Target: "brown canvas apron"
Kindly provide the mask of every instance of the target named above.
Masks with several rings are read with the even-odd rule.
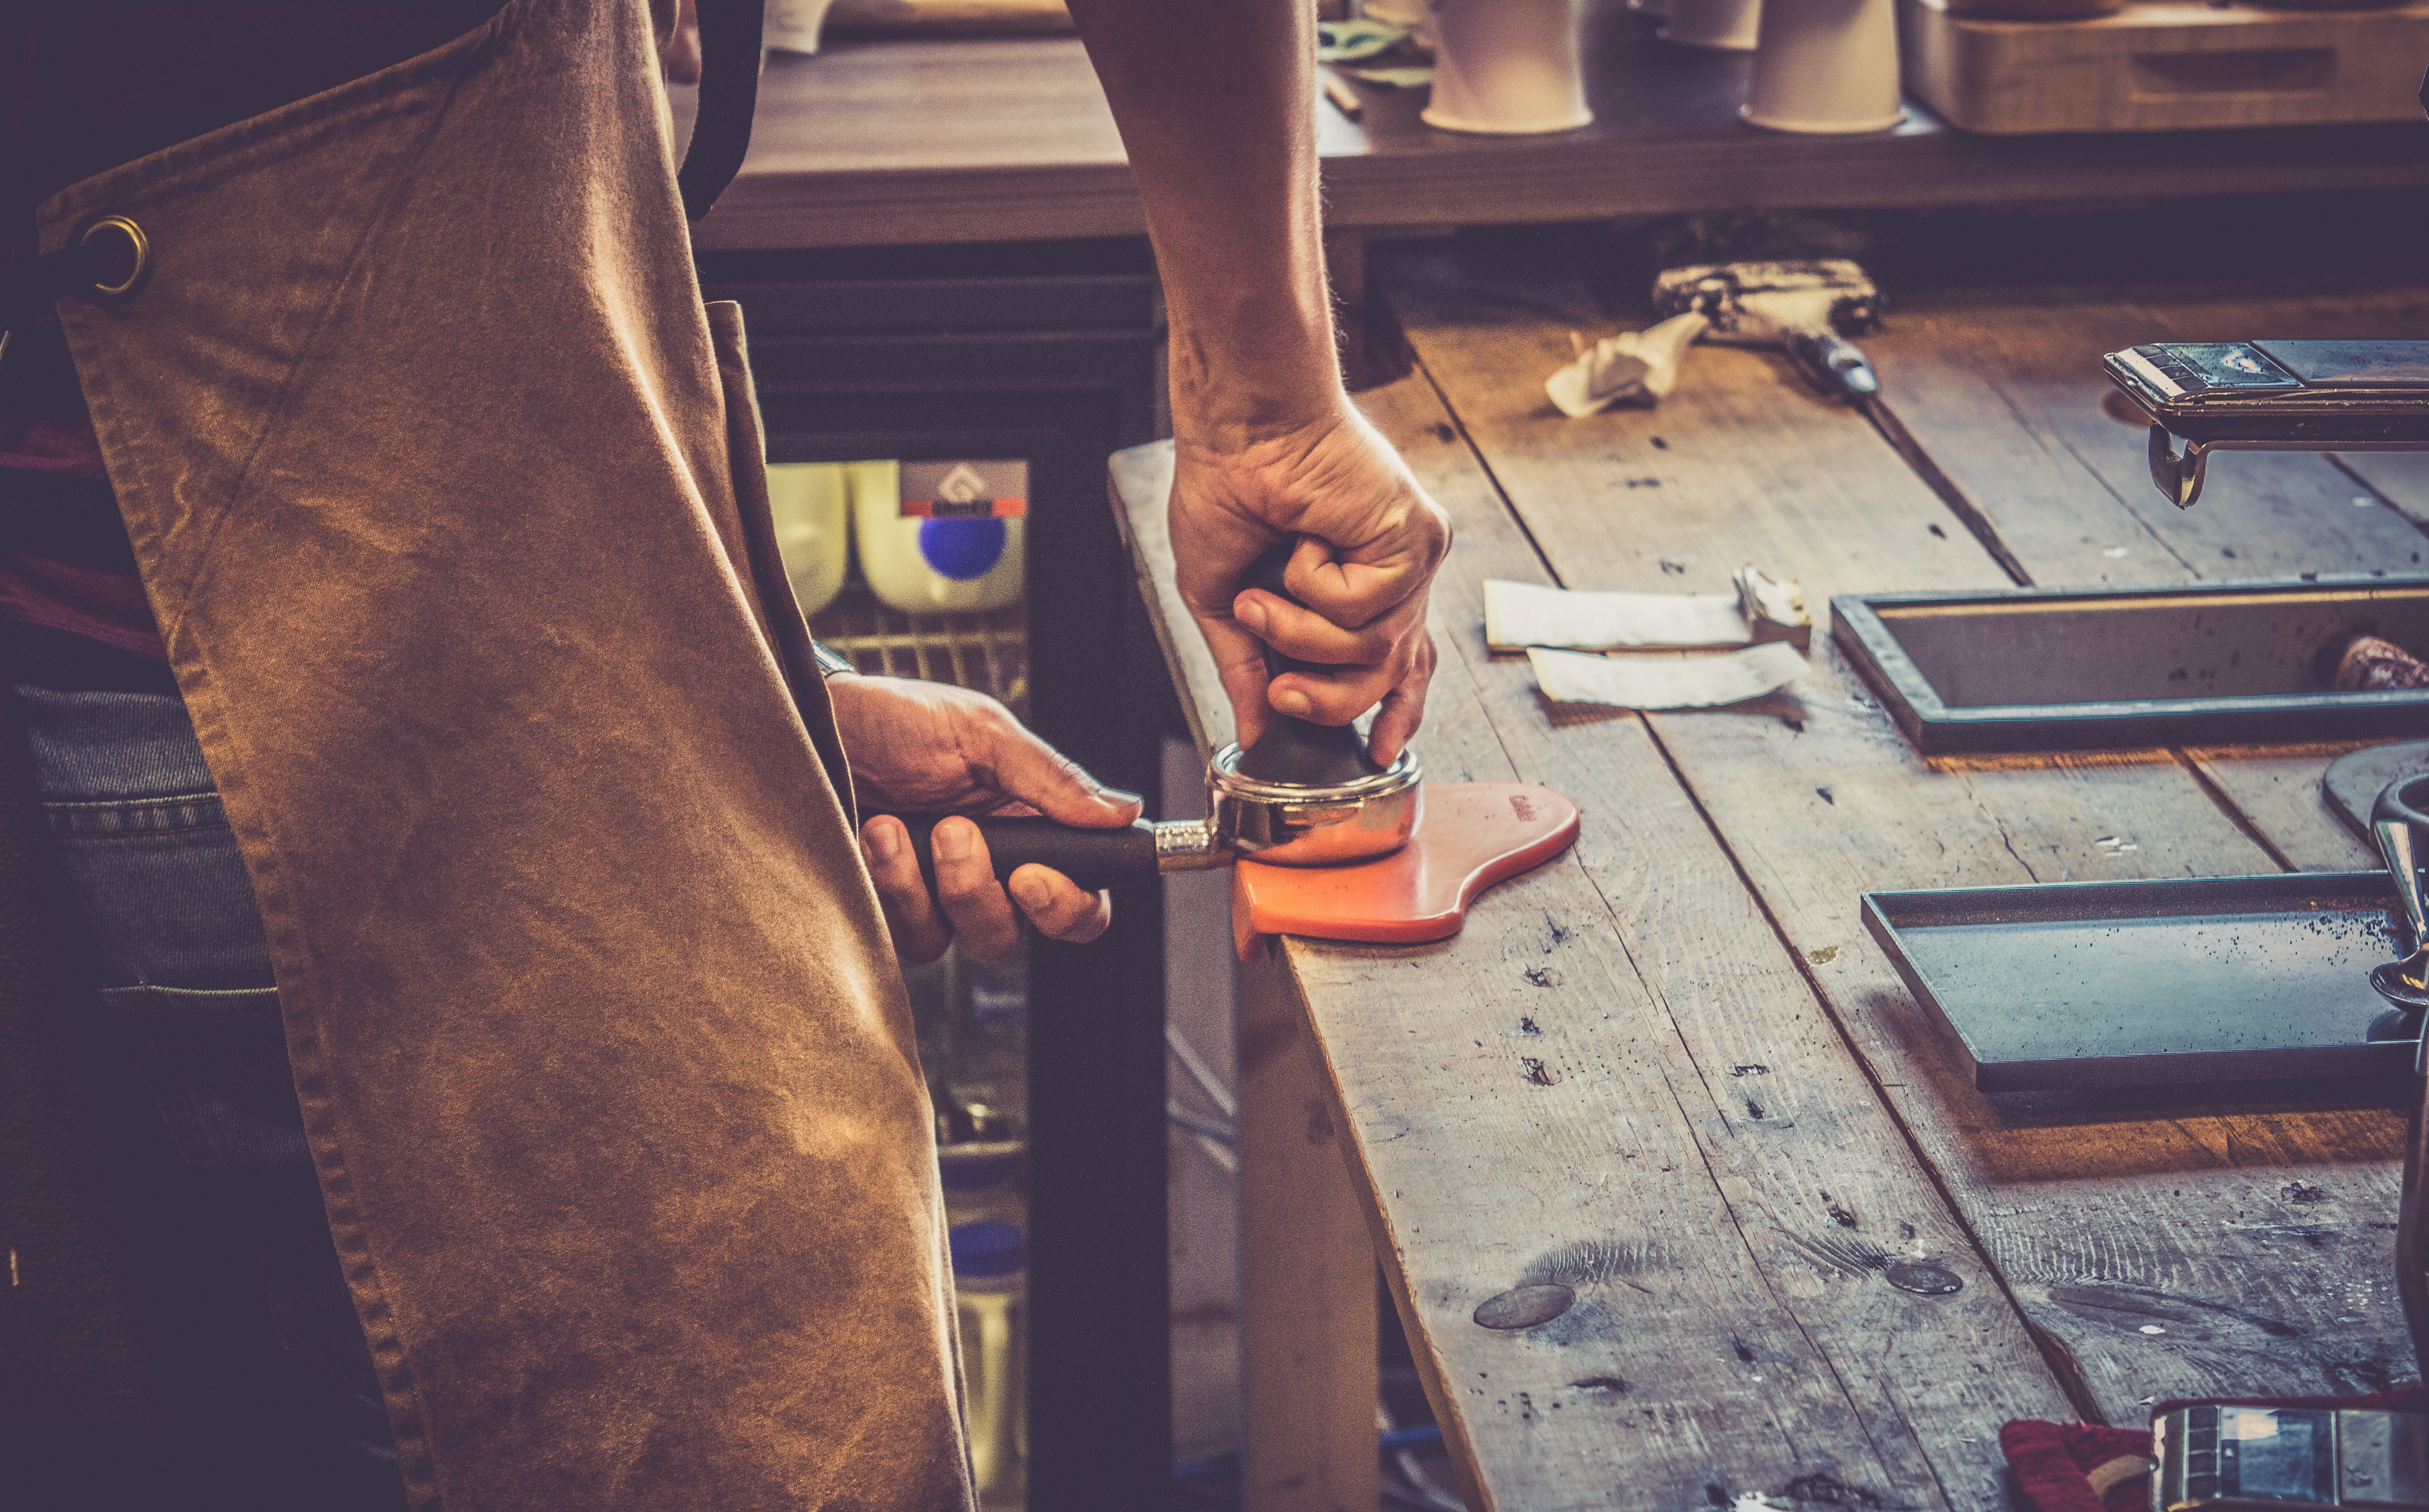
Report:
[[[260,900],[303,1106],[337,1242],[385,1388],[407,1485],[419,1508],[935,1508],[967,1504],[929,1110],[900,976],[854,843],[832,718],[773,549],[737,310],[702,311],[673,181],[652,35],[642,1],[516,0],[490,24],[429,55],[76,184],[41,206],[42,247],[56,251],[107,214],[133,220],[151,243],[148,280],[123,303],[58,306],[155,613]]]

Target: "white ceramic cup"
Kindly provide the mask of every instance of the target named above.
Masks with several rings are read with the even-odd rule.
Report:
[[[764,12],[763,41],[768,49],[802,54],[816,54],[818,49],[823,22],[833,0],[767,0]]]
[[[1555,133],[1584,126],[1594,120],[1585,101],[1578,50],[1576,0],[1436,0],[1434,22],[1436,51],[1431,96],[1420,118],[1433,127],[1462,133],[1503,135]]]
[[[1903,119],[1894,0],[1762,0],[1761,41],[1755,63],[1749,99],[1740,113],[1751,124],[1782,131],[1821,134],[1857,134],[1888,130]]]
[[[767,469],[768,502],[783,562],[805,617],[815,616],[835,598],[844,583],[851,545],[850,516],[845,470],[841,464],[768,464]]]
[[[1661,40],[1683,45],[1717,50],[1750,51],[1757,49],[1761,0],[1668,0],[1665,24],[1656,32]]]

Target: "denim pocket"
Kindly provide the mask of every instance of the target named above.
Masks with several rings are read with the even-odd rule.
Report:
[[[101,1007],[136,1050],[185,1162],[198,1170],[308,1166],[310,1159],[289,1066],[277,993],[274,988],[212,990],[140,985],[100,990]]]
[[[267,945],[241,854],[215,793],[202,790],[154,799],[46,801],[44,807],[66,889],[89,937],[94,969],[103,981],[173,983],[182,987],[255,987],[273,980]]]

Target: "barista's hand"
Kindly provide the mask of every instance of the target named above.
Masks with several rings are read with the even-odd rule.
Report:
[[[1429,584],[1450,545],[1450,524],[1389,444],[1345,398],[1332,413],[1293,429],[1256,437],[1218,429],[1219,439],[1178,441],[1169,516],[1179,590],[1206,636],[1234,710],[1240,744],[1252,745],[1275,710],[1322,724],[1344,725],[1380,701],[1368,741],[1373,758],[1388,764],[1419,727],[1436,655],[1426,621]],[[1307,608],[1239,585],[1248,567],[1279,539],[1301,536],[1284,582]],[[1335,666],[1324,676],[1289,672],[1268,684],[1263,657],[1266,642],[1297,660]]]
[[[1019,724],[997,699],[945,683],[840,674],[826,682],[861,805],[867,810],[990,814],[1040,814],[1076,827],[1118,827],[1140,816],[1139,797],[1105,788]],[[938,898],[930,898],[901,821],[888,812],[867,820],[860,832],[864,850],[899,955],[914,964],[934,959],[956,934],[981,958],[1000,957],[1017,945],[1022,913],[1049,938],[1082,944],[1100,936],[1111,921],[1106,895],[1082,891],[1063,874],[1032,863],[1014,872],[1007,887],[995,881],[984,840],[967,820],[950,817],[936,824],[932,834]]]

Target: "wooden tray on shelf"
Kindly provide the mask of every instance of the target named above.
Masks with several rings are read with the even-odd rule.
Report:
[[[2410,121],[2421,118],[2422,72],[2429,59],[2429,2],[2362,10],[2288,10],[2239,3],[2217,7],[2196,0],[2129,5],[2109,15],[2064,21],[2007,20],[1952,14],[1943,0],[1900,0],[1901,50],[1906,87],[1961,130],[1989,134],[2082,133]]]

